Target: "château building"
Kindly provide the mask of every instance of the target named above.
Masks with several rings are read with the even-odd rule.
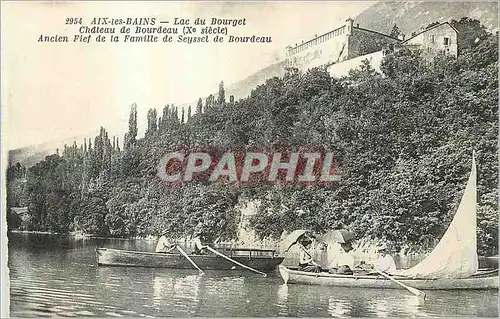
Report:
[[[287,47],[287,66],[302,69],[307,69],[321,65],[328,65],[345,61],[360,56],[375,52],[381,50],[384,46],[401,42],[400,40],[378,32],[360,28],[359,25],[353,26],[354,20],[349,18],[345,24],[335,29],[298,45]]]
[[[380,65],[384,56],[404,47],[421,50],[424,58],[431,59],[438,54],[448,54],[457,57],[457,39],[458,31],[447,22],[435,25],[426,29],[422,28],[420,33],[414,35],[406,40],[404,35],[398,38],[375,31],[362,28],[358,24],[354,25],[354,20],[349,17],[344,25],[307,41],[287,47],[286,67],[293,67],[304,70],[320,66],[326,66],[332,76],[339,77],[348,74],[349,70],[356,68],[365,60],[369,61],[371,65],[376,71],[380,71]]]
[[[421,28],[421,32],[402,42],[401,45],[408,46],[412,46],[420,49],[424,58],[430,59],[439,54],[451,55],[457,58],[458,52],[458,47],[457,43],[458,37],[458,32],[449,22],[445,22],[425,29],[426,28]]]

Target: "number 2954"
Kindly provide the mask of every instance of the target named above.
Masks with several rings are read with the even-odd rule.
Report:
[[[82,24],[82,18],[66,18],[66,23],[65,23],[66,25],[77,24]]]

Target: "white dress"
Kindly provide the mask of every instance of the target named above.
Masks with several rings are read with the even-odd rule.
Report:
[[[159,253],[160,252],[164,253],[169,251],[173,249],[172,244],[167,238],[166,236],[161,236],[158,242],[156,247],[155,252]]]
[[[354,257],[350,254],[344,251],[342,252],[340,252],[337,259],[337,265],[338,267],[348,265],[351,270],[354,269]]]
[[[392,256],[388,254],[387,253],[384,257],[380,256],[379,259],[379,268],[378,268],[380,271],[392,273],[392,272],[396,271],[396,267],[395,262]]]

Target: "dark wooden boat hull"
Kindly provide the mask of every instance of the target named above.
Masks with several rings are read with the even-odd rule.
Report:
[[[381,276],[368,276],[344,275],[324,273],[315,274],[315,273],[299,271],[290,269],[280,264],[279,270],[284,282],[288,284],[302,284],[366,288],[379,288],[406,289],[396,283]],[[419,289],[428,290],[442,290],[485,289],[498,289],[499,285],[498,269],[487,273],[480,274],[464,279],[408,279],[403,277],[393,276],[406,285]]]
[[[498,255],[496,256],[483,256],[479,257],[479,267],[482,268],[498,268]]]
[[[115,266],[138,267],[163,268],[186,269],[196,269],[185,257],[179,254],[171,253],[167,254],[125,250],[102,248],[96,248],[98,266]],[[270,256],[231,256],[232,259],[249,267],[266,272],[274,271],[279,264],[283,261],[284,257]],[[220,270],[245,269],[221,257],[213,255],[188,255],[202,270]]]

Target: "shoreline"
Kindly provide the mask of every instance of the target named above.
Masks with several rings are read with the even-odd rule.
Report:
[[[8,230],[7,234],[8,233],[31,234],[54,235],[65,235],[70,237],[81,238],[90,238],[105,239],[128,240],[142,240],[155,241],[159,239],[154,236],[140,237],[142,236],[128,237],[115,237],[101,236],[97,236],[89,234],[77,232],[62,233],[45,231],[22,230],[14,230]]]
[[[16,230],[8,230],[7,233],[25,234],[48,235],[65,235],[71,237],[78,238],[76,239],[83,238],[110,239],[117,240],[136,240],[157,241],[159,237],[154,236],[150,235],[145,237],[140,236],[130,237],[120,237],[98,236],[77,232],[62,233],[45,231],[23,230]],[[362,254],[366,254],[369,250],[366,246],[366,241],[361,244],[352,251],[355,253]],[[406,253],[402,252],[394,253],[392,254],[395,255],[410,257],[426,254],[426,252],[414,253],[416,252]],[[497,255],[487,256],[477,256],[480,258],[486,258],[493,259],[499,257],[498,253]],[[181,242],[186,242],[190,240],[184,238],[177,238],[176,241]],[[225,243],[219,243],[223,245]]]
[[[154,236],[140,237],[139,236],[126,238],[110,237],[95,236],[78,232],[62,233],[42,231],[10,230],[8,232],[19,234],[46,235],[50,235],[67,236],[74,239],[80,240],[84,240],[92,238],[99,239],[108,239],[124,241],[137,240],[144,240],[150,242],[156,242],[159,238]],[[373,263],[376,259],[376,254],[372,253],[370,247],[376,242],[373,243],[365,241],[360,241],[352,253],[354,258],[359,261],[362,260]],[[415,264],[424,258],[428,254],[424,252],[417,254],[413,252],[405,254],[403,250],[399,252],[391,254],[396,260],[397,258],[401,266],[405,266],[407,267]],[[498,255],[491,256],[478,256],[480,267],[493,268],[498,268]],[[298,258],[298,252],[292,248],[286,255],[285,258],[284,263],[289,262],[295,263]],[[323,258],[325,258],[324,252],[314,249],[312,255],[321,262],[329,262]],[[260,245],[251,246],[232,243],[231,246],[243,248],[249,248],[262,249],[266,247],[256,247]],[[175,239],[175,241],[179,243],[187,243],[189,240],[185,238]],[[271,246],[270,244],[269,249],[276,249]],[[279,249],[275,250],[280,253]],[[224,242],[220,244],[224,246]]]

